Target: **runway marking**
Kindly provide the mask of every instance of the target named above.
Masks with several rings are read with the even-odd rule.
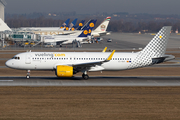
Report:
[[[0,82],[8,81],[11,82],[15,80],[0,80]]]

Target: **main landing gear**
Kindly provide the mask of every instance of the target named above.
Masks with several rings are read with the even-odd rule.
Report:
[[[30,77],[30,69],[29,71],[28,69],[26,78],[29,79]]]
[[[82,78],[86,80],[90,79],[89,78],[88,73],[87,75],[87,71],[86,71],[82,74]]]

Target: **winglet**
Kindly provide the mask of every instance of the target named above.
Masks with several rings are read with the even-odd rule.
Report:
[[[105,61],[110,61],[112,58],[115,52],[115,50],[113,50],[113,51]]]
[[[107,48],[106,46],[102,52],[104,52],[102,53],[106,52]]]

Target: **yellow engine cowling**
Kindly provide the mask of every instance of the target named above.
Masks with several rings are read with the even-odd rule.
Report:
[[[56,73],[57,77],[72,77],[73,75],[73,67],[69,66],[60,65],[56,67]]]

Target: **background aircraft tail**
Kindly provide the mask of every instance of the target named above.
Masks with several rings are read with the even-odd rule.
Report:
[[[83,30],[87,27],[88,27],[89,23],[93,20],[91,19],[80,29]]]
[[[84,25],[86,26],[82,26],[84,27],[80,30],[83,30],[87,28],[87,27],[91,27],[93,29],[95,25],[97,20],[90,20]]]
[[[81,33],[78,37],[85,37],[90,36],[92,31],[92,27],[90,28],[91,27],[86,27]]]
[[[71,25],[69,25],[63,30],[67,31],[71,29],[76,23],[77,22],[77,18],[73,20],[70,24]]]
[[[76,30],[81,30],[81,29],[84,25],[85,20],[82,20],[78,25],[74,27]]]
[[[96,31],[101,32],[99,31],[105,32],[106,31],[109,24],[109,22],[111,18],[112,17],[107,17],[94,31]]]
[[[0,18],[0,31],[4,31],[7,30],[12,31],[4,21]]]
[[[60,28],[64,28],[65,27],[69,24],[70,18],[66,20],[60,27]]]

